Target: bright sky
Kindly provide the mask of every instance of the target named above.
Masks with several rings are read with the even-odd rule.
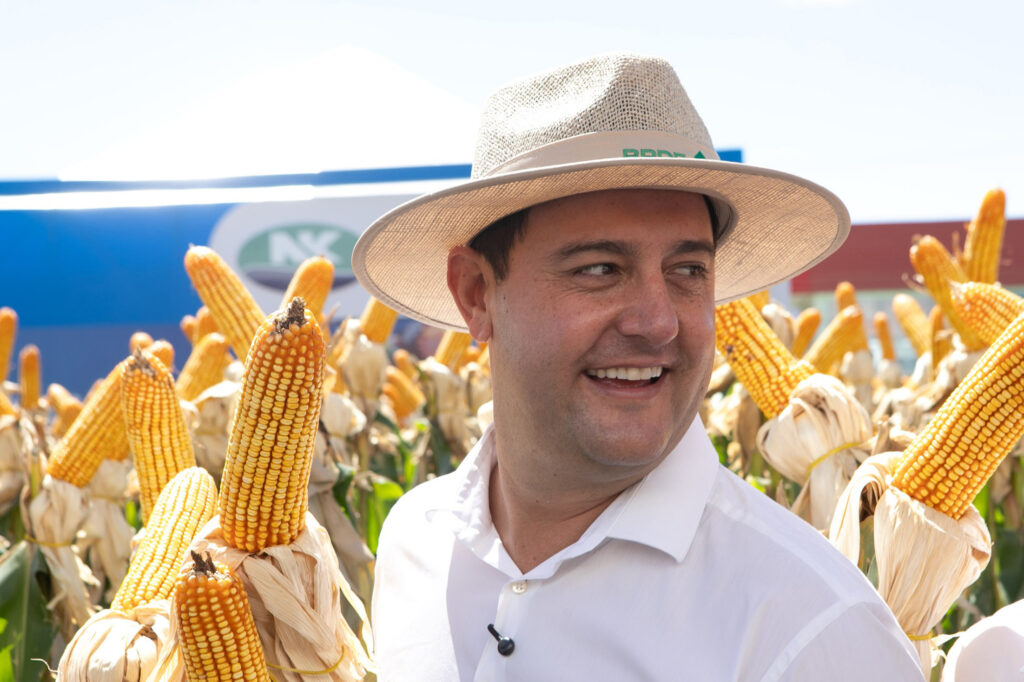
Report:
[[[424,142],[419,157],[468,162],[475,115],[489,91],[509,80],[598,53],[622,49],[662,56],[672,62],[719,148],[742,147],[746,162],[799,174],[830,188],[846,201],[855,223],[895,220],[970,219],[986,190],[999,186],[1007,192],[1009,215],[1024,216],[1023,50],[1019,46],[1024,4],[1008,1],[782,0],[625,2],[528,0],[500,3],[460,0],[452,2],[289,0],[38,1],[0,0],[0,179],[49,178],[96,165],[97,159],[173,130],[187,129],[211,155],[199,161],[212,174],[229,158],[255,172],[289,172],[310,157],[326,169],[351,167],[343,149],[354,133],[309,109],[335,114],[347,107],[400,129],[406,120]],[[425,109],[344,90],[361,67],[341,78],[337,48],[360,48],[381,57],[385,73],[406,74],[445,105]],[[245,111],[222,116],[228,98],[248,93],[254,127]],[[167,149],[147,153],[157,166]],[[309,147],[321,153],[306,158],[299,152]]]

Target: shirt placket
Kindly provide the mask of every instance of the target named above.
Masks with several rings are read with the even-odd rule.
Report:
[[[474,682],[500,682],[511,679],[520,679],[523,668],[519,663],[523,656],[529,656],[528,638],[525,640],[517,635],[526,635],[521,630],[532,601],[536,598],[539,582],[523,579],[514,579],[506,583],[500,591],[490,641],[484,650],[474,676]],[[505,637],[508,641],[502,642]]]

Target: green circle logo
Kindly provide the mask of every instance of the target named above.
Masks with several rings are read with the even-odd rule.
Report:
[[[335,270],[332,288],[344,286],[354,280],[351,262],[351,254],[358,236],[335,225],[316,223],[298,223],[275,226],[254,235],[243,244],[238,256],[238,264],[241,271],[255,282],[268,287],[285,291],[297,267],[306,259],[317,256],[322,256],[333,262]]]

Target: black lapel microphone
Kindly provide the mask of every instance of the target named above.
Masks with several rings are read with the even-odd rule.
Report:
[[[493,624],[488,624],[487,629],[497,642],[497,650],[499,654],[506,657],[511,655],[515,648],[515,644],[512,638],[503,636],[497,631]]]

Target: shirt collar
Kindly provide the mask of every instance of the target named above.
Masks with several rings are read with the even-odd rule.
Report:
[[[555,556],[555,565],[568,558],[594,548],[607,537],[646,545],[668,554],[678,562],[684,558],[694,537],[717,472],[718,457],[698,416],[680,441],[658,466],[643,479],[622,493],[575,543]],[[489,426],[456,470],[451,475],[451,493],[426,510],[428,520],[447,524],[458,540],[484,561],[507,572],[506,557],[491,519],[489,508],[489,480],[495,457],[493,426]],[[547,566],[550,559],[536,568]]]
[[[719,459],[699,417],[695,417],[690,427],[676,446],[656,468],[643,479],[620,495],[623,506],[608,528],[606,536],[643,544],[667,553],[677,561],[683,560],[694,537],[717,474]]]

